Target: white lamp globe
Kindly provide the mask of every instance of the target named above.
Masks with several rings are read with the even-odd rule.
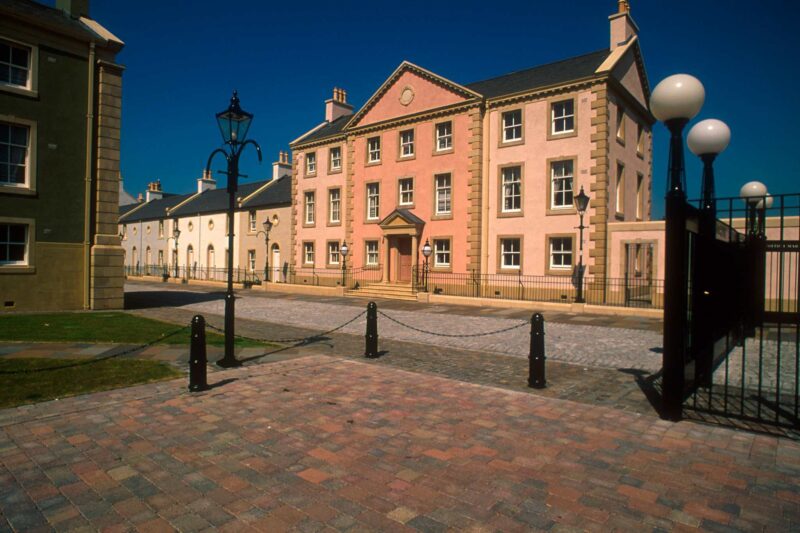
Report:
[[[690,119],[697,115],[703,105],[705,97],[705,91],[701,82],[696,78],[687,74],[676,74],[666,78],[657,85],[652,92],[650,100],[650,109],[653,115],[660,121],[664,122],[674,119]]]
[[[765,209],[763,208],[770,209],[773,205],[773,201],[774,201],[773,197],[769,194],[766,194],[766,196],[758,201],[757,205],[755,206],[759,209]]]
[[[723,122],[716,119],[706,119],[695,124],[691,129],[687,137],[687,143],[690,150],[697,156],[708,155],[717,155],[726,149],[730,141],[730,128]]]
[[[762,200],[767,194],[767,188],[763,183],[756,181],[752,181],[743,185],[740,190],[740,197],[744,199],[749,203],[756,203]]]

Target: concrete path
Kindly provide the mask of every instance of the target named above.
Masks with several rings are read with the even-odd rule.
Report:
[[[182,379],[3,411],[0,429],[0,531],[126,531],[205,531],[520,531],[639,531],[643,530],[788,531],[800,527],[800,443],[687,423],[674,424],[651,417],[413,373],[385,366],[317,355],[214,373],[214,389],[190,396]]]

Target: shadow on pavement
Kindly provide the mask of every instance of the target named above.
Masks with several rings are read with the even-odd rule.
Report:
[[[627,374],[632,375],[637,385],[644,394],[646,398],[655,411],[659,416],[663,416],[662,407],[662,395],[655,383],[661,378],[661,370],[652,374],[640,369],[622,368],[617,371]]]
[[[209,384],[209,389],[214,389],[229,384],[238,380],[238,378],[229,378],[213,383]]]
[[[221,292],[199,292],[177,291],[139,291],[137,292],[125,292],[125,310],[154,308],[159,307],[175,307],[218,300],[224,300],[225,293]]]

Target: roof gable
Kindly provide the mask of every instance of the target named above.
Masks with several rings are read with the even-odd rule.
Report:
[[[623,86],[643,107],[648,108],[650,89],[639,44],[638,38],[634,36],[628,43],[615,49],[597,70],[598,73],[607,72]]]
[[[381,221],[380,220],[379,226],[384,229],[394,227],[422,226],[425,222],[410,211],[406,209],[395,209]]]
[[[367,102],[352,119],[347,126],[349,128],[382,122],[396,117],[410,115],[463,102],[480,97],[478,93],[410,63],[404,61]]]

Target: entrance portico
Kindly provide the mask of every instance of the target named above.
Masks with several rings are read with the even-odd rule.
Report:
[[[379,225],[383,231],[383,238],[382,279],[392,283],[411,283],[414,272],[418,264],[418,257],[419,239],[425,222],[406,209],[396,209],[381,221]]]

